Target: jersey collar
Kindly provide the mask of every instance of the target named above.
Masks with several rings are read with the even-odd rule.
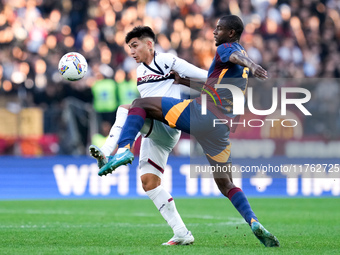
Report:
[[[164,75],[164,72],[163,71],[159,66],[156,61],[156,58],[155,58],[158,53],[155,50],[154,54],[154,58],[153,59],[154,63],[158,70],[151,68],[150,66],[143,62],[143,65],[155,73],[162,75]]]

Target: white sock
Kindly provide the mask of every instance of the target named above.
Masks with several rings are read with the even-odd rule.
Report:
[[[160,212],[163,217],[167,222],[173,230],[173,231],[175,235],[184,236],[188,231],[178,212],[176,208],[175,203],[171,195],[170,195],[161,185],[156,188],[152,190],[146,192],[146,193],[154,203],[157,208]]]
[[[118,107],[117,113],[116,114],[116,118],[115,122],[110,131],[109,136],[106,140],[103,146],[99,149],[103,152],[105,156],[109,156],[115,149],[121,133],[123,127],[126,121],[128,114],[128,109],[126,109],[122,107]]]

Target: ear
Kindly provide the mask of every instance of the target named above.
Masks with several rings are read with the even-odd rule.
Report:
[[[233,29],[232,28],[229,32],[229,37],[232,38],[236,35],[236,31]]]
[[[148,49],[153,49],[153,42],[151,40],[147,40],[147,43]]]

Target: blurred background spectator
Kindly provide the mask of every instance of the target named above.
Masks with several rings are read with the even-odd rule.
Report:
[[[93,135],[106,132],[108,123],[113,123],[118,105],[130,103],[137,96],[135,74],[136,63],[129,55],[129,50],[125,43],[125,34],[135,26],[146,25],[151,26],[158,36],[155,50],[163,52],[171,52],[202,68],[208,69],[215,52],[213,32],[218,17],[227,14],[237,14],[244,20],[245,30],[240,42],[245,46],[250,57],[267,69],[271,78],[286,78],[298,80],[294,85],[303,86],[311,91],[313,96],[307,107],[313,112],[313,119],[305,122],[304,130],[306,135],[317,136],[327,139],[338,139],[340,134],[339,85],[340,67],[340,3],[335,0],[302,0],[298,1],[276,0],[247,0],[243,1],[229,0],[168,0],[152,1],[116,0],[65,0],[61,1],[41,0],[0,0],[0,107],[9,112],[0,111],[3,127],[0,128],[0,154],[23,154],[23,143],[29,141],[33,149],[40,145],[40,149],[26,150],[27,155],[70,154],[84,154]],[[77,51],[84,55],[90,67],[85,78],[76,82],[65,82],[58,72],[57,67],[60,57],[69,51]],[[43,116],[43,130],[39,132],[30,132],[40,115],[29,115],[31,119],[24,119],[20,114],[21,110],[28,107],[33,108]],[[258,95],[259,108],[268,109],[271,97]],[[311,84],[303,83],[302,78],[324,78],[322,82]],[[267,91],[271,86],[254,84]],[[29,131],[23,133],[22,128],[23,122]],[[285,86],[286,81],[277,86]]]

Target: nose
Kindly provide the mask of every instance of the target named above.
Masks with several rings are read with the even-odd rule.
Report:
[[[216,29],[214,29],[213,34],[214,35],[216,35],[217,34]]]

